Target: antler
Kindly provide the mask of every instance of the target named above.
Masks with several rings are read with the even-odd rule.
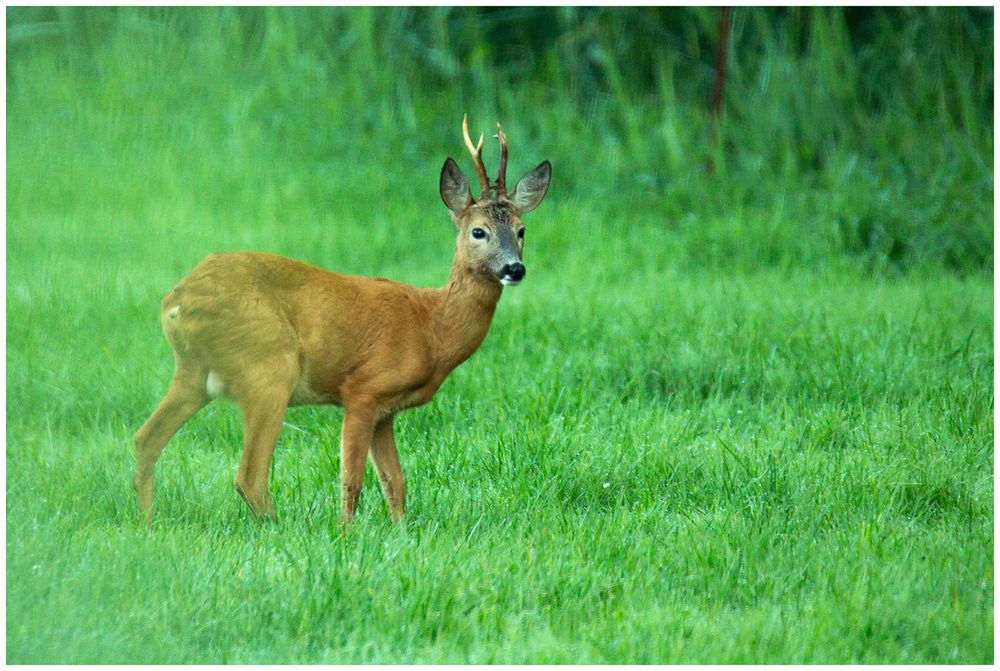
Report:
[[[471,140],[468,129],[468,117],[466,113],[463,120],[463,128],[464,140],[473,160],[473,164],[478,176],[481,188],[480,199],[489,194],[489,180],[482,159],[482,151],[484,138],[481,133],[477,146],[474,146]]]
[[[496,136],[499,140],[501,147],[501,156],[497,180],[496,184],[498,196],[506,194],[506,169],[508,154],[508,150],[507,137],[502,128],[501,124],[497,121],[497,134]]]

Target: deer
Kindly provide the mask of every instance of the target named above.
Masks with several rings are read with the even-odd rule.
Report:
[[[356,516],[367,460],[371,457],[394,524],[404,517],[406,488],[392,425],[397,413],[428,403],[449,374],[477,351],[486,336],[503,289],[520,284],[525,276],[523,215],[535,209],[546,195],[552,175],[548,159],[523,176],[509,194],[505,185],[509,143],[501,125],[496,123],[501,152],[497,181],[491,184],[483,163],[483,133],[473,146],[465,115],[462,133],[481,187],[478,199],[454,159],[447,157],[439,177],[439,192],[457,232],[453,266],[444,288],[420,288],[386,279],[339,274],[281,256],[257,252],[218,253],[207,256],[161,300],[161,327],[175,358],[175,371],[168,392],[134,437],[135,467],[134,483],[140,516],[148,525],[152,516],[154,467],[167,442],[192,417],[215,398],[226,398],[241,407],[244,427],[242,456],[232,485],[257,519],[277,520],[268,485],[273,455],[288,407],[307,405],[336,405],[344,408],[340,448],[340,520],[345,527]]]

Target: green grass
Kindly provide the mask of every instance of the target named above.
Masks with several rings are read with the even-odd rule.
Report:
[[[10,52],[7,121],[7,663],[990,663],[993,659],[993,439],[992,121],[980,113],[979,62],[941,37],[928,51],[951,56],[918,87],[873,101],[850,93],[872,73],[842,72],[843,24],[836,13],[809,14],[812,56],[792,60],[769,15],[737,12],[734,38],[768,45],[768,59],[733,68],[734,102],[721,134],[747,143],[716,148],[716,173],[706,177],[698,137],[709,128],[690,92],[698,77],[657,84],[652,98],[617,110],[588,108],[559,87],[586,89],[589,75],[552,56],[521,86],[499,94],[517,67],[490,67],[494,54],[461,31],[446,43],[449,13],[333,12],[341,33],[309,14],[245,13],[269,26],[253,51],[225,11],[122,14],[111,26],[68,12],[60,20],[92,37],[17,46]],[[255,524],[232,489],[242,432],[238,410],[216,402],[183,427],[158,462],[155,526],[144,530],[133,509],[131,437],[166,390],[173,364],[156,316],[160,297],[208,252],[247,249],[281,253],[334,270],[439,286],[449,274],[453,232],[435,188],[444,156],[462,157],[459,122],[467,108],[476,127],[501,117],[512,140],[512,175],[550,158],[555,168],[550,196],[527,220],[527,281],[504,295],[484,347],[446,382],[431,405],[400,415],[396,431],[410,496],[406,523],[394,527],[369,471],[356,524],[341,536],[336,503],[340,410],[302,407],[288,413],[271,476],[279,524]],[[820,83],[782,117],[748,108],[753,82],[792,66]],[[882,33],[876,46],[909,46],[965,19],[929,9]],[[439,71],[420,63],[392,78],[368,79],[405,56],[408,33],[439,46]],[[599,83],[607,100],[629,99],[640,75],[604,70]],[[601,47],[627,49],[601,36],[620,19],[565,14]],[[355,49],[342,78],[332,77],[315,50],[332,33],[331,49]],[[447,59],[479,53],[483,69],[448,74]],[[852,112],[810,120],[811,95]],[[678,104],[650,119],[646,113],[672,89]],[[970,61],[964,94],[945,75]],[[371,35],[389,29],[399,53]],[[824,147],[822,162],[792,149]]]

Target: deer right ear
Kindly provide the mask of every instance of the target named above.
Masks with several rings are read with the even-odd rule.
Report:
[[[546,194],[551,178],[551,163],[546,159],[518,182],[513,193],[509,198],[520,213],[526,213],[536,208]]]
[[[468,182],[454,160],[449,157],[444,164],[440,177],[440,194],[443,201],[450,211],[457,215],[473,202]]]

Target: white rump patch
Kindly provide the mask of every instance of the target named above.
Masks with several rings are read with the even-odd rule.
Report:
[[[208,395],[212,398],[216,398],[220,396],[224,393],[224,386],[223,382],[219,376],[215,371],[209,371],[207,379],[206,388]]]

